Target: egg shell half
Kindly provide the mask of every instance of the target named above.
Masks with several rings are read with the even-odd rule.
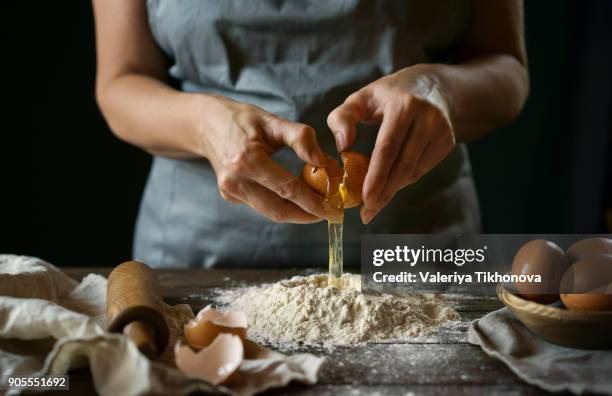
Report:
[[[302,173],[302,179],[314,190],[322,196],[326,196],[328,188],[328,180],[332,180],[335,182],[329,187],[332,192],[337,191],[339,182],[344,182],[346,194],[344,201],[344,208],[352,208],[362,205],[362,190],[365,177],[369,164],[369,158],[363,154],[353,151],[345,151],[340,154],[343,164],[343,168],[340,168],[337,161],[331,157],[328,158],[328,165],[324,168],[318,168],[306,163]]]
[[[369,165],[369,158],[361,153],[353,151],[346,151],[341,153],[344,171],[347,176],[344,181],[347,194],[344,204],[346,208],[350,208],[359,206],[363,203],[362,196],[362,189]]]
[[[209,305],[201,310],[196,317],[190,320],[184,327],[185,338],[190,345],[195,348],[202,348],[206,347],[212,343],[220,333],[226,333],[236,335],[242,340],[246,339],[247,321],[247,317],[245,313],[241,312],[235,312],[221,313],[215,310]]]
[[[233,374],[236,373],[244,358],[244,349],[243,342],[240,337],[230,334],[219,334],[211,344],[195,353],[188,345],[181,345],[180,342],[175,345],[175,362],[179,370],[189,377],[201,379],[213,385],[219,385],[230,381]]]

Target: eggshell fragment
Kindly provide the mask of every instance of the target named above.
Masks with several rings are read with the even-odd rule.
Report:
[[[327,165],[325,168],[321,168],[308,164],[305,165],[302,173],[303,180],[313,189],[322,196],[326,196],[329,181],[332,180],[335,184],[329,188],[334,192],[338,190],[338,186],[342,181],[344,172],[340,167],[337,160],[329,156]]]
[[[362,205],[362,189],[369,164],[369,157],[358,152],[352,151],[345,151],[340,154],[343,165],[343,169],[341,169],[336,160],[330,157],[326,168],[319,168],[306,164],[302,172],[302,178],[310,187],[322,196],[326,196],[328,188],[328,182],[331,181],[335,184],[330,185],[330,191],[334,192],[338,190],[340,182],[344,183],[345,194],[343,197],[345,209],[356,207]]]
[[[175,345],[175,362],[179,370],[189,377],[201,379],[213,385],[218,385],[227,382],[240,366],[244,358],[244,348],[243,343],[240,337],[232,334],[219,334],[210,345],[195,353],[189,346],[180,344],[180,342]]]
[[[347,193],[345,199],[345,207],[350,208],[359,206],[363,203],[362,196],[362,190],[369,165],[369,158],[358,152],[346,151],[340,154],[342,159],[344,172],[347,176],[344,182]]]
[[[235,312],[221,313],[215,310],[209,305],[200,311],[196,317],[188,322],[184,327],[185,338],[190,345],[195,348],[204,348],[211,344],[220,333],[227,333],[237,335],[243,342],[246,337],[247,321],[247,317],[245,313],[241,312]]]

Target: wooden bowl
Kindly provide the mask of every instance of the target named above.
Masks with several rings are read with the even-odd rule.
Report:
[[[549,342],[568,347],[587,349],[607,349],[612,348],[612,311],[599,311],[595,312],[573,311],[558,307],[542,304],[527,300],[515,294],[502,284],[498,284],[496,291],[499,298],[514,314],[522,323],[534,333]]]

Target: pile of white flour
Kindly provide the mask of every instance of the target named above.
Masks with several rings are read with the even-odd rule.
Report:
[[[305,277],[298,276],[272,284],[220,291],[217,301],[224,310],[242,311],[247,314],[249,323],[248,337],[256,341],[287,348],[297,347],[301,345],[328,347],[375,342],[408,341],[425,336],[438,326],[446,322],[460,320],[459,314],[445,303],[440,296],[415,294],[404,297],[387,295],[373,296],[360,293],[360,276],[346,274],[343,278],[344,287],[340,289],[327,287],[327,275],[319,274]]]

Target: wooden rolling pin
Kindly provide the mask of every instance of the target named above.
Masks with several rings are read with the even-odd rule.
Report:
[[[107,328],[109,332],[122,332],[132,339],[140,351],[151,359],[158,357],[165,349],[168,342],[169,332],[165,316],[164,306],[158,282],[152,269],[143,263],[132,261],[128,261],[116,267],[109,276],[107,286]]]

